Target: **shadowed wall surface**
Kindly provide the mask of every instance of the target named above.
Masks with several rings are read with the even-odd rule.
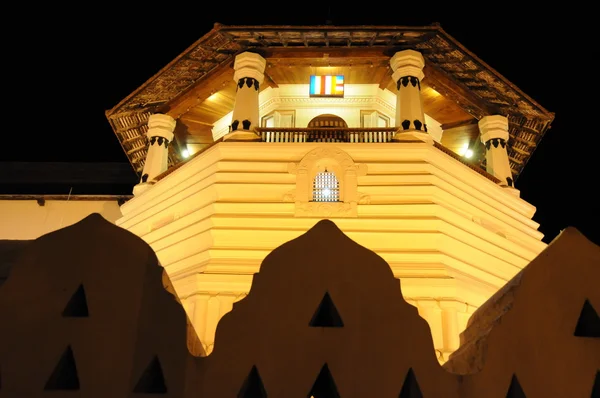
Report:
[[[19,255],[22,250],[30,241],[28,240],[0,240],[0,287],[8,277],[13,264],[15,260]]]
[[[9,277],[0,289],[0,397],[140,397],[144,396],[229,398],[270,397],[390,397],[546,397],[593,398],[599,394],[600,344],[600,298],[597,283],[600,278],[600,249],[572,228],[566,230],[537,258],[475,313],[462,337],[462,345],[443,369],[436,361],[429,326],[402,297],[399,280],[394,278],[388,264],[378,255],[348,238],[329,220],[320,220],[307,233],[278,247],[265,258],[247,297],[237,303],[218,325],[214,351],[207,357],[194,357],[186,347],[190,331],[183,308],[167,290],[170,284],[150,247],[139,238],[94,214],[74,225],[48,234],[12,252]]]
[[[65,396],[98,397],[126,397],[135,389],[148,392],[163,392],[167,386],[165,397],[182,397],[185,384],[187,360],[191,357],[186,348],[186,317],[182,308],[161,284],[162,269],[150,248],[136,236],[110,223],[98,214],[93,214],[74,225],[43,236],[27,245],[13,264],[9,278],[0,288],[0,318],[2,322],[0,336],[0,396],[19,398],[46,396],[60,397]]]
[[[588,240],[575,228],[567,228],[535,259],[473,314],[465,331],[461,337],[461,346],[444,366],[447,370],[469,375],[463,379],[461,387],[462,397],[479,397],[482,391],[487,391],[486,398],[505,397],[502,393],[502,388],[510,384],[519,384],[526,397],[590,397],[592,386],[596,380],[596,394],[600,394],[599,376],[600,364],[600,319],[597,314],[600,309],[600,248]]]

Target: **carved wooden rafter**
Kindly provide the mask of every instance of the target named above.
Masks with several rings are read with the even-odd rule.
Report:
[[[269,42],[265,41],[262,35],[256,32],[252,32],[253,37],[259,42],[262,46],[267,47],[269,46]],[[278,34],[279,40],[281,40],[280,34],[279,36]]]
[[[520,160],[515,158],[516,157],[510,156],[509,155],[509,160],[512,162],[517,164],[518,165],[524,164],[522,163],[524,162]]]
[[[530,141],[525,140],[517,136],[514,136],[510,138],[520,143],[529,147],[535,147],[534,143],[533,143]]]
[[[285,38],[281,33],[282,32],[278,32],[278,35],[279,39],[281,42],[283,46],[283,47],[287,47],[288,44]]]

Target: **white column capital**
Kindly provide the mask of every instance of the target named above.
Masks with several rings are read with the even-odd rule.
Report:
[[[420,52],[413,50],[405,50],[394,53],[396,54],[390,59],[390,65],[394,72],[392,76],[395,81],[406,76],[413,76],[419,79],[420,82],[423,78],[424,74],[422,70],[425,64],[423,56]]]
[[[176,120],[172,117],[168,115],[164,114],[154,114],[149,117],[148,122],[148,130],[146,134],[147,138],[156,137],[160,137],[164,138],[171,143],[174,135],[174,131],[176,124]]]
[[[481,141],[485,143],[491,139],[502,139],[507,141],[509,137],[508,128],[508,119],[506,116],[498,115],[492,115],[483,117],[479,120],[478,124],[480,132]]]
[[[234,81],[238,82],[242,78],[249,77],[257,80],[261,85],[264,79],[264,72],[266,65],[266,61],[260,54],[249,52],[244,52],[236,56],[234,64]]]

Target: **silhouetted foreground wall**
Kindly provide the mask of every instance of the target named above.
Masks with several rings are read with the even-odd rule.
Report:
[[[208,357],[194,357],[188,349],[186,313],[162,284],[163,273],[152,250],[141,239],[95,215],[24,245],[0,291],[0,397],[131,397],[154,396],[190,398],[253,398],[360,397],[383,398],[535,397],[596,398],[600,393],[600,319],[596,310],[600,307],[600,249],[571,228],[563,232],[542,254],[476,312],[462,337],[463,344],[442,369],[436,360],[429,328],[416,309],[402,299],[399,280],[394,278],[388,264],[376,254],[350,240],[330,221],[324,219],[303,235],[275,249],[264,260],[259,273],[255,275],[250,293],[222,318],[217,329],[214,351]]]
[[[154,254],[147,244],[129,232],[113,225],[98,214],[94,214],[71,226],[43,236],[27,244],[11,268],[8,278],[0,289],[0,397],[21,398],[50,396],[57,397],[72,397],[74,391],[79,391],[79,397],[127,397],[134,389],[161,391],[165,389],[158,377],[146,382],[147,377],[161,374],[168,386],[168,397],[184,397],[185,381],[188,377],[190,356],[186,347],[186,316],[183,309],[161,285],[162,270]]]
[[[589,241],[574,228],[567,228],[544,251],[474,313],[461,337],[461,346],[444,365],[447,370],[463,374],[472,374],[463,378],[461,392],[463,397],[506,397],[500,394],[510,381],[519,383],[525,395],[507,395],[511,397],[591,397],[592,385],[596,384],[596,397],[600,397],[600,319],[598,315],[600,308],[600,248]],[[490,391],[483,396],[482,391]]]
[[[13,263],[25,246],[27,244],[31,241],[28,240],[0,240],[0,287],[7,278],[12,267]]]

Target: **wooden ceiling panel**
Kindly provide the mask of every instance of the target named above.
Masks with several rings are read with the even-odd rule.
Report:
[[[182,115],[189,119],[195,119],[200,120],[206,123],[214,123],[233,110],[235,99],[235,93],[236,85],[232,82],[229,86],[214,93],[197,105],[193,107],[186,113]]]
[[[379,84],[390,74],[387,67],[365,65],[337,66],[315,66],[311,65],[293,66],[290,64],[274,64],[268,63],[266,70],[266,74],[276,85],[287,84],[308,84],[311,75],[343,75],[345,84]]]
[[[310,66],[301,66],[297,67],[287,66],[280,66],[269,64],[265,70],[269,77],[275,85],[286,84],[306,84],[305,77],[310,74]]]
[[[477,123],[471,123],[444,130],[442,135],[441,144],[452,151],[461,154],[465,146],[472,149],[476,147],[479,139],[479,129]]]
[[[197,141],[202,142],[213,142],[212,133],[213,123],[208,123],[202,122],[196,119],[186,117],[184,118],[179,118],[177,126],[182,125],[181,129],[182,133],[176,137],[184,140],[180,142],[193,142]]]
[[[421,84],[422,90],[423,107],[425,112],[441,124],[446,124],[459,122],[473,119],[473,116],[463,110],[455,103],[443,96],[435,90],[425,84]]]

